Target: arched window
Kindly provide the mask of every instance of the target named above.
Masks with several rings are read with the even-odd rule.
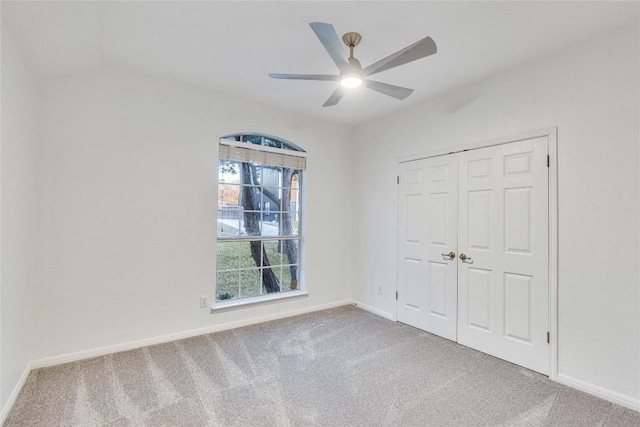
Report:
[[[302,181],[306,163],[306,153],[293,143],[268,135],[252,133],[227,135],[220,140],[219,149],[216,281],[216,301],[249,299],[257,301],[287,292],[301,290],[302,284],[300,278],[301,269],[302,213]]]

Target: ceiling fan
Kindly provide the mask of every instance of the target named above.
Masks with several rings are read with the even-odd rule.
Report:
[[[346,33],[342,38],[343,42],[350,48],[349,58],[345,54],[333,25],[326,23],[314,22],[309,24],[339,69],[340,75],[314,74],[269,74],[270,78],[281,79],[328,81],[339,81],[340,85],[326,101],[323,107],[336,105],[350,88],[354,88],[363,85],[368,88],[400,100],[406,99],[414,90],[368,79],[366,77],[437,53],[436,43],[430,37],[426,37],[407,47],[363,69],[359,60],[353,56],[354,49],[360,42],[362,38],[360,34],[353,32]]]

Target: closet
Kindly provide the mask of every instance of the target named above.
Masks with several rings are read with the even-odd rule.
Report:
[[[549,374],[549,186],[547,138],[542,137],[399,163],[397,267],[397,320],[544,374]]]

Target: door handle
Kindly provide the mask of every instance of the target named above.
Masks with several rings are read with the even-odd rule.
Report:
[[[455,254],[452,250],[450,253],[446,254],[440,254],[444,257],[447,257],[451,259],[454,259],[456,255]]]
[[[472,259],[471,257],[467,257],[463,252],[462,255],[461,253],[459,257],[460,259],[460,260],[464,261],[468,260],[471,261]]]

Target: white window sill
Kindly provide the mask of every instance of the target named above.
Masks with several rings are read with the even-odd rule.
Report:
[[[219,301],[211,306],[211,312],[218,312],[229,311],[254,306],[275,303],[287,300],[305,298],[308,296],[308,292],[301,290],[294,291],[290,291],[256,297],[227,301]]]

